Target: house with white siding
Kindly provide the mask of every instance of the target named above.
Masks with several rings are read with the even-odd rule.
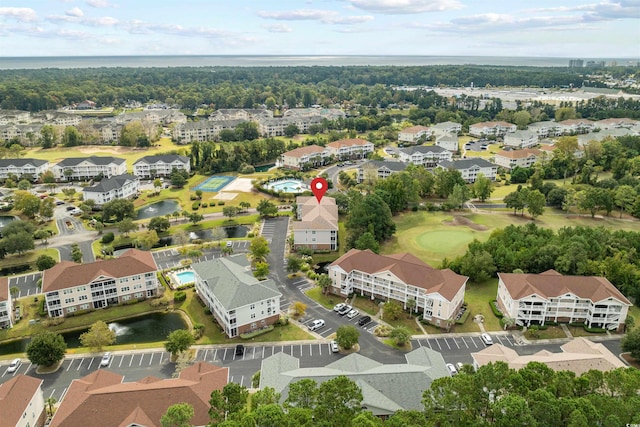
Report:
[[[558,123],[559,128],[563,134],[580,134],[587,133],[593,130],[595,126],[594,122],[590,120],[586,119],[570,119],[559,122]]]
[[[139,177],[128,174],[118,175],[110,178],[104,178],[99,182],[92,186],[83,188],[83,196],[84,200],[93,200],[97,206],[101,206],[108,202],[117,199],[127,199],[135,197],[139,194]]]
[[[435,167],[439,162],[452,160],[452,152],[441,147],[432,145],[430,146],[421,145],[419,146],[415,146],[399,149],[399,160],[407,163],[411,163],[429,168]]]
[[[291,227],[293,231],[293,240],[294,250],[304,247],[314,250],[325,250],[334,251],[338,249],[338,209],[334,198],[326,196],[321,198],[319,203],[315,197],[298,196],[296,200],[297,221],[291,222]]]
[[[0,424],[4,427],[43,427],[46,419],[45,402],[42,386],[43,380],[39,378],[35,378],[27,375],[17,374],[0,385]]]
[[[441,147],[453,153],[458,152],[459,148],[459,143],[457,134],[451,133],[445,133],[436,135],[435,145]]]
[[[14,317],[14,310],[12,298],[9,285],[8,277],[4,276],[0,278],[0,329],[7,329],[13,327]]]
[[[495,121],[491,122],[484,122],[473,124],[469,126],[469,135],[478,137],[497,136],[503,136],[510,132],[514,132],[517,130],[517,126],[514,124],[502,121]]]
[[[327,145],[329,152],[334,158],[339,160],[360,159],[365,158],[370,153],[374,153],[374,144],[366,140],[355,138],[357,139],[344,139],[332,142]]]
[[[531,148],[538,145],[538,137],[536,133],[528,130],[518,130],[514,132],[508,133],[504,136],[504,145],[510,147],[527,149],[525,148]]]
[[[444,169],[453,169],[458,170],[461,174],[463,179],[468,183],[474,183],[480,173],[494,182],[497,174],[498,165],[481,158],[469,158],[455,161],[443,161],[439,163],[437,167]]]
[[[424,142],[432,136],[433,132],[430,127],[422,126],[412,126],[401,130],[398,135],[398,143],[404,143],[415,144],[419,142]]]
[[[503,150],[495,154],[495,164],[497,165],[511,170],[516,167],[527,168],[532,166],[542,157],[542,153],[540,150],[533,148],[526,148],[528,149],[514,150]]]
[[[557,122],[553,121],[542,121],[529,124],[527,129],[537,134],[539,138],[556,137],[562,135],[562,131],[561,127]]]
[[[385,160],[369,160],[358,166],[358,175],[357,179],[359,183],[363,182],[366,179],[387,179],[391,174],[403,171],[408,167],[407,163],[399,161]]]
[[[174,169],[184,171],[190,173],[191,170],[189,157],[180,155],[173,155],[165,155],[145,156],[136,161],[133,166],[133,174],[141,178],[169,177]]]
[[[51,168],[56,180],[61,181],[86,180],[94,179],[96,176],[101,175],[106,178],[119,175],[124,175],[127,171],[127,167],[125,159],[107,156],[92,156],[80,158],[65,158]]]
[[[40,175],[49,170],[49,162],[45,160],[26,158],[22,158],[18,159],[0,159],[0,179],[6,179],[12,176],[19,178],[26,175],[30,176],[34,182],[36,180],[40,177]]]
[[[459,123],[448,121],[439,123],[431,127],[435,134],[453,134],[458,135],[462,130],[462,125]]]
[[[316,145],[310,145],[308,146],[303,146],[286,152],[282,154],[278,163],[278,166],[294,170],[300,170],[306,167],[314,167],[323,166],[331,161],[331,154],[329,149]]]

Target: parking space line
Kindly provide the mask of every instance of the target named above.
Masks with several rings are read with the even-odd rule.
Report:
[[[456,343],[457,348],[460,349],[460,346],[458,344],[456,339],[455,338],[454,336],[453,341],[455,345]]]
[[[30,370],[33,365],[33,363],[30,363],[29,366],[25,372],[26,373]]]
[[[142,363],[144,356],[144,352],[141,356],[140,363],[139,361],[139,366],[143,365],[142,364]]]
[[[56,389],[54,389],[56,388],[52,389],[52,391],[49,397],[50,399],[54,394]]]
[[[461,338],[467,349],[469,348],[469,347],[465,340],[464,341],[464,337],[461,337]]]
[[[153,359],[153,355],[156,353],[151,353],[149,364],[149,366],[151,366]]]
[[[449,350],[451,350],[451,346],[450,346],[447,338],[444,338],[445,343],[446,343]]]
[[[66,386],[62,393],[60,397],[61,398],[57,400],[59,401],[62,401],[64,399],[64,395],[65,396],[68,389]]]
[[[219,350],[215,349],[214,353],[213,360],[216,360],[217,356],[217,351]]]
[[[161,352],[160,357],[159,365],[160,364],[162,364],[164,353],[165,352]]]
[[[70,369],[73,363],[73,360],[75,359],[71,359],[70,362],[69,366],[67,367],[66,371],[67,373]]]
[[[90,370],[91,368],[91,366],[93,362],[94,358],[91,358],[91,360],[87,368],[87,370]]]
[[[122,354],[118,367],[121,367],[122,363],[122,360],[123,362],[125,356],[123,355]]]
[[[228,349],[226,347],[224,353],[222,360],[225,360],[226,358],[226,354]]]
[[[252,359],[255,359],[255,355],[256,347],[253,347],[253,350]]]
[[[474,345],[476,349],[478,348],[477,343],[476,345],[475,338],[474,340],[472,336],[471,338],[471,341]]]
[[[509,337],[510,336],[505,336],[504,338],[508,341],[511,346],[513,346],[513,344]]]
[[[441,347],[439,342],[437,338],[435,340],[438,345],[439,349],[442,350],[442,347]]]
[[[205,349],[205,354],[203,360],[206,361],[208,353],[208,349]]]
[[[310,352],[310,356],[313,356],[312,345],[313,344],[309,344]]]
[[[129,363],[129,367],[131,367],[134,356],[132,353],[131,358],[131,359]]]
[[[81,367],[84,360],[85,360],[83,357],[81,360],[80,358],[80,363],[77,368],[76,370],[78,370],[76,371],[80,370]]]

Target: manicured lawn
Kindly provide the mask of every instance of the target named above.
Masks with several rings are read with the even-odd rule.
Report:
[[[38,257],[42,255],[46,255],[50,256],[57,261],[61,260],[60,259],[58,250],[53,248],[48,248],[44,249],[36,249],[25,253],[21,255],[9,255],[2,259],[0,259],[0,268],[3,268],[27,264],[32,264],[32,270],[36,271],[37,269],[35,263]]]
[[[394,320],[392,319],[387,319],[383,317],[383,320],[390,325],[394,327],[406,327],[412,334],[416,334],[421,335],[422,331],[416,323],[415,316],[410,315],[406,311],[400,314],[399,318]]]
[[[352,305],[360,310],[365,312],[368,314],[373,316],[377,314],[379,310],[379,307],[375,300],[373,301],[367,297],[363,297],[357,296],[354,300]]]
[[[603,334],[593,333],[585,331],[586,330],[582,327],[568,326],[568,328],[571,333],[574,337],[585,337],[587,338],[597,336],[601,336],[605,334]]]
[[[565,338],[567,337],[563,330],[562,330],[560,326],[550,326],[545,330],[541,330],[535,331],[527,330],[524,335],[528,339],[548,339]]]
[[[321,304],[323,306],[328,309],[332,309],[336,304],[340,302],[344,302],[345,299],[335,295],[330,294],[324,295],[320,287],[315,287],[311,289],[306,291],[305,294],[310,298]]]
[[[489,305],[489,301],[495,299],[497,294],[497,288],[498,280],[496,278],[480,283],[467,283],[465,294],[465,301],[467,304],[467,309],[471,311],[466,321],[463,325],[456,325],[452,328],[453,332],[480,332],[479,326],[473,322],[473,317],[479,314],[484,315],[484,326],[487,331],[495,331],[502,330],[498,319],[493,313]]]

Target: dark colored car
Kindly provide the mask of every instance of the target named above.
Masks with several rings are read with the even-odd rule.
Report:
[[[244,354],[245,348],[242,344],[238,344],[235,349],[235,355],[238,356],[243,356]]]
[[[358,325],[361,326],[361,327],[366,325],[371,322],[371,317],[367,315],[363,316],[358,320]]]

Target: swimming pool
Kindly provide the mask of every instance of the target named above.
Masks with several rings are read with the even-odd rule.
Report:
[[[301,193],[305,191],[309,191],[309,187],[300,180],[294,179],[287,179],[265,184],[265,188],[273,190],[280,192],[293,193]]]
[[[176,273],[175,276],[179,282],[180,285],[184,285],[192,283],[195,281],[195,276],[193,271],[181,271],[183,272]]]

